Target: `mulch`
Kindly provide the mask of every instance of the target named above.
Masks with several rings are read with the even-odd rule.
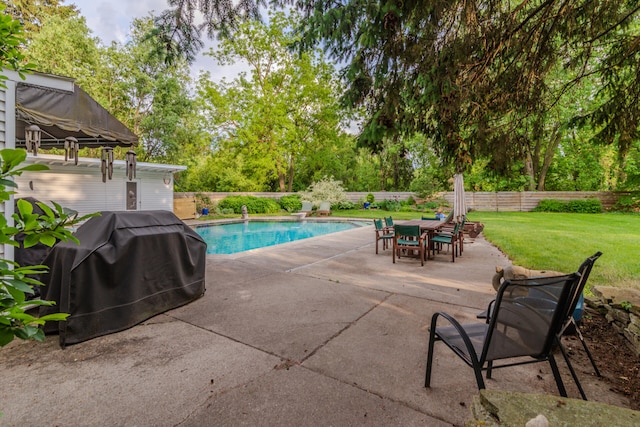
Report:
[[[587,307],[580,324],[580,329],[584,337],[604,380],[609,386],[611,390],[624,396],[629,399],[631,409],[640,410],[640,358],[630,349],[622,336],[616,332],[606,319],[604,315],[596,310]],[[572,357],[583,358],[584,366],[591,366],[584,352],[572,352]]]

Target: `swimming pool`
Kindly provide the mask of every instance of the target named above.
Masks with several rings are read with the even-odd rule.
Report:
[[[246,221],[235,223],[201,226],[195,227],[195,231],[207,242],[207,254],[231,254],[258,248],[275,245],[342,231],[372,224],[371,222],[361,221],[320,221],[303,220],[299,221]]]

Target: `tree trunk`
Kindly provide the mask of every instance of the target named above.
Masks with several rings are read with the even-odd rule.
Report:
[[[289,169],[288,186],[287,190],[288,192],[292,192],[293,191],[292,189],[294,178],[294,163],[293,156],[290,161]]]
[[[528,149],[526,153],[525,166],[525,174],[529,177],[527,187],[528,191],[532,191],[535,190],[535,183],[534,166],[532,156]]]
[[[552,140],[548,145],[545,154],[543,164],[538,177],[538,182],[537,191],[544,191],[545,187],[545,183],[546,175],[553,160],[554,155],[560,141],[561,136],[557,126],[553,134]]]

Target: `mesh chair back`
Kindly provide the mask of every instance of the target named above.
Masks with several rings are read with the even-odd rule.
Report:
[[[578,272],[581,276],[579,282],[574,291],[571,297],[570,303],[567,307],[567,313],[565,314],[565,318],[569,319],[573,314],[579,301],[591,271],[595,262],[603,253],[599,251],[593,255],[586,259],[581,265],[578,270]]]
[[[381,219],[374,219],[374,223],[376,230],[380,231],[384,229],[384,227]]]
[[[505,281],[499,289],[481,357],[481,362],[523,356],[530,356],[536,358],[544,358],[550,353],[555,336],[562,327],[567,306],[580,276],[577,272],[573,274],[553,277],[544,277]]]
[[[394,227],[394,225],[392,217],[385,217],[384,219],[386,227]]]

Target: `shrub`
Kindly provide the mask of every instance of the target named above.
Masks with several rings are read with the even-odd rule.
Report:
[[[544,199],[539,202],[537,207],[532,210],[535,212],[565,212],[566,206],[566,202],[558,200],[552,199]]]
[[[396,200],[385,200],[381,202],[379,202],[379,207],[384,210],[391,211],[400,211],[402,206],[400,202]]]
[[[373,203],[375,201],[375,197],[372,193],[368,193],[366,197],[366,201],[370,203]]]
[[[568,202],[552,199],[545,199],[540,201],[538,205],[533,211],[538,212],[560,212],[583,213],[601,213],[603,209],[600,200],[591,198],[593,199],[572,200]]]
[[[229,196],[220,201],[218,205],[222,213],[229,210],[236,214],[241,214],[243,205],[247,206],[247,212],[251,214],[264,213],[276,213],[280,211],[280,206],[277,201],[271,198],[261,198],[254,196]]]
[[[599,199],[590,198],[592,199],[574,200],[567,203],[567,211],[577,213],[601,213],[603,210],[602,205]]]
[[[343,202],[347,201],[346,193],[342,185],[341,181],[337,181],[332,178],[323,177],[323,179],[310,185],[306,192],[301,192],[301,196],[304,200],[308,200],[312,202],[317,206],[324,201],[330,202],[332,206],[336,206]]]
[[[300,195],[294,194],[296,195],[288,195],[282,196],[279,200],[280,207],[288,212],[296,212],[300,211],[302,207],[302,203]]]
[[[340,202],[334,206],[335,205],[332,205],[332,209],[343,210],[347,210],[356,209],[356,205],[352,202],[348,201],[342,201],[344,202]]]
[[[621,211],[626,212],[640,212],[640,193],[632,193],[632,194],[621,196],[613,207],[613,210]]]
[[[403,212],[415,212],[415,209],[410,205],[402,205],[400,211]]]
[[[40,327],[48,321],[63,321],[69,314],[59,313],[36,317],[27,312],[35,306],[52,306],[56,302],[43,300],[38,298],[32,299],[35,295],[34,286],[43,286],[43,283],[32,277],[48,273],[48,268],[43,265],[21,266],[14,262],[1,258],[0,263],[0,347],[9,343],[16,337],[21,339],[43,341],[45,336],[43,331]],[[45,214],[36,213],[32,204],[24,199],[16,202],[16,211],[12,216],[15,222],[14,226],[9,225],[4,214],[0,218],[0,237],[5,244],[16,246],[20,245],[14,238],[21,233],[25,237],[22,244],[25,249],[40,243],[50,247],[59,241],[79,243],[72,231],[72,227],[82,221],[99,214],[92,214],[81,217],[74,211],[64,208],[52,201],[53,207],[40,202],[36,204]],[[26,151],[19,149],[2,149],[0,153],[0,203],[9,201],[13,192],[11,187],[17,187],[11,177],[20,175],[24,171],[48,170],[46,166],[37,164],[19,167],[26,157]]]

